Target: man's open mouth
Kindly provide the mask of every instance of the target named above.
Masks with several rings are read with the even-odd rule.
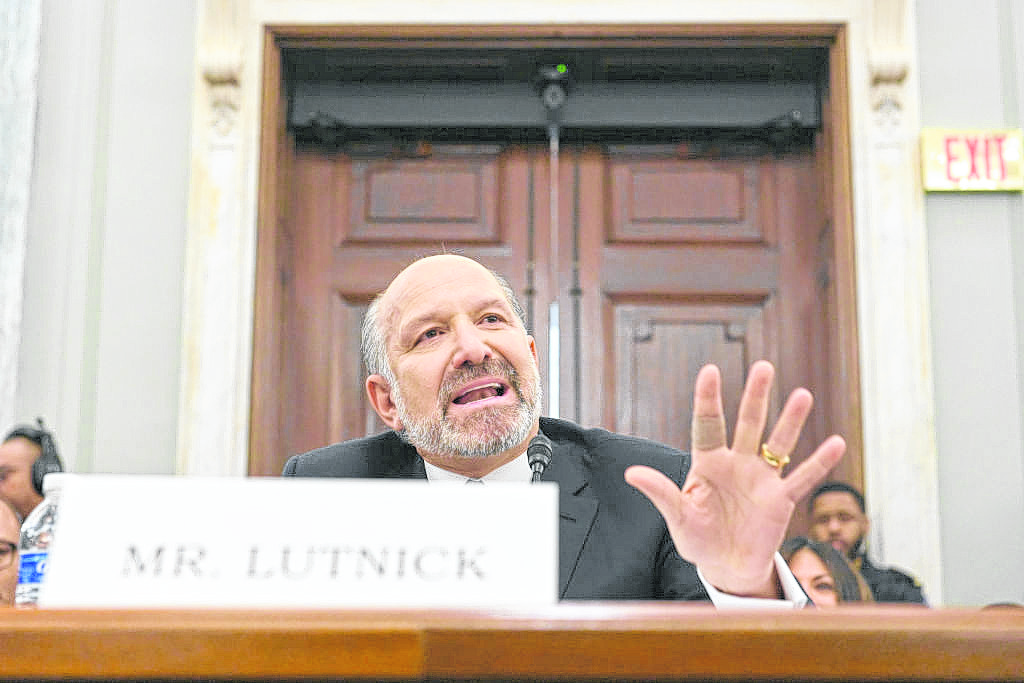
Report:
[[[464,405],[491,398],[503,396],[508,390],[507,386],[498,382],[494,382],[474,387],[471,389],[457,396],[453,399],[453,403],[460,405]]]

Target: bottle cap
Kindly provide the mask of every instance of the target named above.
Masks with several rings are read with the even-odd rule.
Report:
[[[43,493],[44,497],[48,495],[52,492],[56,492],[60,490],[70,473],[62,472],[53,472],[45,475],[43,479]]]

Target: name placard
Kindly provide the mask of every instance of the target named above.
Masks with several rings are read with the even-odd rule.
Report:
[[[227,478],[124,475],[72,475],[63,487],[47,574],[40,593],[40,607],[444,607],[552,604],[557,600],[558,512],[556,484],[486,484],[482,486],[402,480]]]

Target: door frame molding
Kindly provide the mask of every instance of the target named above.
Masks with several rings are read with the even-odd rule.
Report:
[[[721,2],[713,9],[662,8],[658,2],[638,1],[663,23],[638,24],[626,17],[653,16],[633,3],[598,2],[602,24],[559,23],[557,3],[530,5],[518,24],[494,23],[503,3],[486,10],[467,2],[462,24],[432,24],[438,19],[402,0],[321,4],[315,14],[301,4],[229,0],[200,0],[190,206],[187,242],[182,381],[179,416],[178,471],[189,474],[245,474],[251,451],[272,443],[278,416],[274,400],[255,388],[268,386],[280,368],[279,358],[253,352],[280,344],[279,252],[288,237],[281,232],[287,153],[281,50],[285,45],[380,45],[395,39],[427,46],[468,40],[533,47],[546,42],[643,41],[828,46],[830,57],[821,158],[825,208],[833,223],[839,339],[833,354],[845,386],[859,389],[833,401],[844,406],[845,435],[864,468],[853,473],[867,488],[874,554],[880,559],[918,569],[934,602],[942,602],[927,270],[923,201],[916,179],[916,72],[911,44],[914,5],[903,0],[825,0],[814,4],[778,2],[759,5],[758,21],[751,21],[749,3]],[[403,16],[404,25],[384,24],[392,16]],[[893,282],[901,284],[897,297],[886,293]]]

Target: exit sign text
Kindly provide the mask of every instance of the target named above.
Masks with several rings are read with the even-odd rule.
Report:
[[[1022,154],[1022,135],[1020,130],[973,130],[925,129],[922,133],[922,158],[924,189],[928,191],[1018,191],[1024,188],[1021,160]]]

